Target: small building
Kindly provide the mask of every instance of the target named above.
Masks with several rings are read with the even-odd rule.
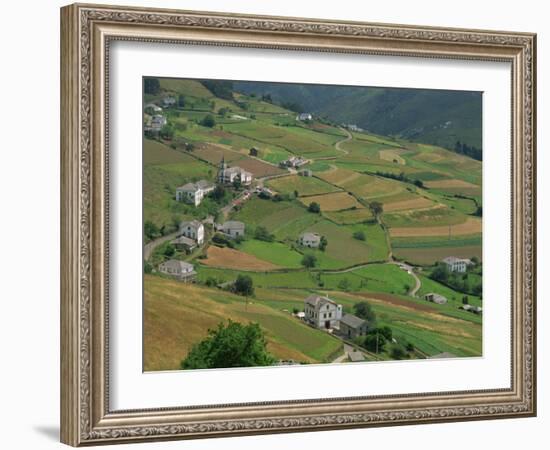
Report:
[[[223,156],[218,168],[217,181],[221,184],[233,184],[237,179],[243,185],[251,185],[253,178],[253,174],[237,166],[229,167],[225,162],[225,161]]]
[[[313,119],[312,114],[308,113],[301,113],[296,116],[296,120],[299,121],[310,121]]]
[[[151,129],[155,130],[159,130],[163,128],[167,123],[167,120],[165,116],[156,114],[152,117],[151,122]]]
[[[296,168],[300,167],[309,162],[310,161],[299,156],[292,156],[287,159],[283,161],[280,162],[279,165],[282,168]]]
[[[360,336],[364,336],[368,330],[368,322],[352,314],[344,314],[340,321],[339,326],[339,334],[345,338],[349,339],[353,339]]]
[[[300,177],[301,176],[307,177],[311,177],[312,175],[312,171],[309,169],[304,169],[299,172]]]
[[[467,271],[468,266],[472,264],[471,259],[466,259],[458,258],[454,256],[450,256],[443,259],[442,262],[446,264],[447,267],[450,272],[454,272],[463,273]]]
[[[304,304],[304,312],[306,321],[318,328],[330,329],[336,327],[336,326],[342,317],[342,305],[338,304],[327,297],[312,294],[305,299]]]
[[[299,237],[298,242],[301,246],[312,248],[318,248],[320,244],[321,240],[321,236],[319,234],[310,232],[304,232],[306,233],[302,233]]]
[[[437,304],[446,304],[448,300],[447,299],[447,298],[439,294],[435,293],[429,293],[424,296],[425,301],[426,300]]]
[[[365,361],[365,357],[363,353],[357,350],[352,350],[354,351],[349,352],[348,355],[351,362],[361,362]]]
[[[200,205],[204,197],[215,189],[214,185],[205,180],[201,180],[195,183],[188,183],[176,189],[176,201],[184,201],[192,204],[196,206]]]
[[[172,276],[180,280],[185,282],[190,281],[195,277],[196,273],[192,264],[182,261],[172,259],[159,264],[159,272]]]
[[[459,309],[463,309],[463,310],[471,312],[475,314],[481,314],[482,312],[482,307],[466,304],[459,306]]]
[[[184,236],[193,240],[198,244],[196,245],[202,245],[204,242],[204,227],[202,223],[196,220],[181,222],[179,230],[179,236]]]
[[[245,232],[245,223],[238,221],[226,221],[221,227],[221,231],[228,236],[232,238],[235,238],[239,236],[244,236]]]
[[[153,114],[156,114],[162,112],[163,110],[161,107],[153,103],[146,104],[144,110]]]
[[[192,252],[197,246],[197,243],[192,239],[185,236],[181,236],[169,242],[177,249],[181,251],[184,251],[188,253]]]
[[[167,107],[171,107],[175,105],[176,104],[176,100],[175,98],[170,96],[171,97],[164,97],[162,101],[164,106]]]

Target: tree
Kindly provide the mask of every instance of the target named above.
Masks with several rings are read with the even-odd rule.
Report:
[[[328,244],[328,241],[326,237],[325,236],[321,236],[319,245],[318,249],[324,252]]]
[[[308,207],[308,211],[314,213],[320,213],[321,209],[320,204],[316,202],[311,202]]]
[[[152,264],[147,261],[145,261],[144,266],[144,273],[146,274],[150,274],[151,272],[152,274],[153,268]]]
[[[203,340],[194,346],[179,366],[183,369],[195,369],[264,366],[274,365],[275,359],[267,350],[267,341],[261,328],[256,322],[245,325],[229,320],[226,325],[221,322],[216,329],[208,331],[208,336]]]
[[[392,359],[396,360],[400,360],[405,358],[408,356],[405,351],[402,347],[398,345],[393,345],[390,351],[390,355]]]
[[[216,124],[216,122],[214,116],[211,114],[207,114],[202,120],[200,123],[201,125],[206,127],[213,128]]]
[[[182,94],[179,94],[178,99],[178,107],[180,108],[184,108],[186,103],[185,98],[186,97]]]
[[[218,184],[215,188],[210,195],[212,199],[218,202],[224,198],[226,193],[225,189],[223,185]]]
[[[474,211],[474,216],[481,217],[482,217],[482,206],[478,206],[476,209],[475,213]]]
[[[372,352],[378,353],[382,352],[387,341],[384,335],[374,332],[376,333],[368,333],[365,337],[363,343],[363,347]]]
[[[366,236],[364,232],[360,230],[353,233],[353,237],[358,240],[364,241],[366,240]]]
[[[173,244],[168,243],[165,247],[163,252],[164,256],[168,257],[168,258],[172,257],[175,253],[175,248]]]
[[[314,268],[317,263],[317,259],[315,255],[311,254],[307,254],[303,256],[301,263],[304,267],[309,268]]]
[[[468,305],[469,301],[468,296],[464,295],[462,298],[462,304],[466,305],[467,303]]]
[[[274,238],[273,234],[270,234],[266,227],[262,226],[257,226],[254,233],[254,237],[255,239],[267,242],[273,242]]]
[[[446,264],[441,262],[437,264],[437,265],[430,275],[430,278],[445,283],[448,281],[450,274],[448,268]]]
[[[145,78],[144,83],[144,90],[145,94],[157,95],[160,91],[160,83],[158,79],[154,78]]]
[[[378,219],[379,217],[383,212],[383,204],[377,201],[374,201],[369,204],[369,208],[375,217],[376,218]]]
[[[241,295],[246,296],[251,296],[254,294],[253,279],[248,275],[238,275],[238,276],[234,284],[234,288],[235,292]]]
[[[144,233],[145,237],[149,240],[152,240],[160,236],[160,233],[158,227],[152,222],[148,220],[144,222]]]
[[[424,188],[424,184],[423,184],[422,180],[418,179],[415,179],[413,183],[416,186],[420,188]]]
[[[365,301],[360,301],[353,306],[355,315],[367,321],[371,325],[376,322],[376,315],[369,303]]]
[[[236,177],[233,181],[232,184],[233,188],[237,190],[241,188],[242,184],[240,178]]]
[[[172,140],[175,134],[174,130],[172,126],[168,124],[165,124],[160,131],[160,136],[164,139],[168,140]]]
[[[351,287],[351,284],[348,278],[344,278],[338,282],[338,288],[344,291],[349,291]]]

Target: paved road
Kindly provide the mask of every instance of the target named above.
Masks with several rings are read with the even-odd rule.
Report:
[[[150,257],[152,253],[155,248],[168,240],[171,240],[176,238],[178,233],[177,231],[164,236],[163,236],[152,241],[144,245],[144,260],[146,260],[147,261]]]
[[[344,343],[344,353],[333,360],[332,363],[341,363],[347,361],[349,358],[349,353],[355,351],[354,347],[348,344]]]

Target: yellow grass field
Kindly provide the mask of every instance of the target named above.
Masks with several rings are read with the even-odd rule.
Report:
[[[425,182],[425,185],[430,188],[443,188],[441,189],[450,188],[476,188],[480,187],[476,185],[463,180],[457,179],[447,179],[443,180],[439,180],[429,181]]]
[[[403,159],[400,155],[404,151],[400,149],[387,149],[385,150],[380,150],[379,153],[379,157],[380,159],[385,161],[392,162],[397,161],[397,163],[401,165],[405,165],[406,163],[405,159]]]
[[[229,268],[240,270],[254,270],[267,271],[280,269],[280,267],[249,254],[230,248],[222,248],[212,245],[207,249],[207,259],[200,261],[204,264],[212,267]]]
[[[354,207],[359,209],[364,207],[352,196],[345,192],[338,192],[336,193],[328,194],[304,197],[300,198],[300,200],[304,205],[308,206],[311,202],[315,202],[319,203],[321,207],[321,211],[337,211]]]
[[[322,172],[317,174],[320,178],[332,184],[343,187],[352,183],[357,179],[362,177],[361,173],[346,169],[338,168]]]
[[[482,229],[482,220],[475,218],[469,216],[465,222],[457,225],[445,226],[405,227],[390,228],[390,235],[393,237],[411,237],[434,236],[445,236],[449,234],[449,228],[451,233],[453,236],[462,235],[467,235],[481,233]]]
[[[272,309],[257,302],[246,304],[243,298],[214,288],[207,288],[153,276],[145,276],[144,285],[144,371],[167,370],[178,370],[181,361],[187,354],[193,345],[206,337],[209,329],[213,329],[221,322],[225,322],[228,318],[245,324],[252,320],[257,321],[263,326],[262,317],[266,318],[268,350],[278,358],[314,362],[314,360],[301,352],[281,342],[278,336],[269,329],[269,320],[290,321],[288,325],[304,327],[304,325],[297,323],[286,314]],[[316,331],[306,327],[305,332],[310,333]]]
[[[435,205],[434,202],[424,197],[418,197],[413,199],[388,203],[384,203],[384,211],[387,212],[414,209],[418,209],[429,208]]]

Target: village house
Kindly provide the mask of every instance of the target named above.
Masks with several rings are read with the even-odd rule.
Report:
[[[451,272],[466,273],[468,266],[472,264],[471,260],[458,258],[454,256],[450,256],[443,259],[442,262],[445,263],[449,271]]]
[[[153,103],[149,103],[144,108],[146,112],[150,112],[153,113],[153,114],[162,112],[163,110],[161,107]]]
[[[197,246],[197,244],[194,240],[189,238],[185,236],[181,236],[169,242],[175,247],[175,248],[181,251],[184,251],[188,253],[192,252]]]
[[[291,156],[291,157],[279,163],[280,168],[297,168],[309,162],[308,161],[308,160],[298,156]]]
[[[320,244],[321,240],[321,236],[319,234],[310,232],[304,232],[299,236],[298,243],[302,246],[312,248],[318,248]]]
[[[296,120],[299,121],[311,121],[312,119],[312,115],[309,113],[301,113],[296,116]]]
[[[424,296],[425,300],[438,304],[446,304],[448,300],[447,299],[447,298],[439,294],[435,293],[429,293]]]
[[[352,314],[344,314],[339,323],[339,334],[345,338],[350,339],[354,339],[357,337],[366,335],[368,328],[368,322]]]
[[[176,201],[184,201],[192,204],[196,206],[200,205],[204,197],[215,189],[215,186],[205,180],[201,180],[195,183],[188,183],[176,189]]]
[[[221,227],[221,231],[228,236],[232,238],[235,238],[239,236],[244,236],[245,232],[245,223],[238,221],[226,221]]]
[[[188,221],[181,222],[179,230],[179,236],[184,236],[193,240],[198,244],[196,245],[202,245],[204,242],[204,237],[205,233],[204,231],[204,227],[202,223],[196,220]]]
[[[176,103],[176,99],[173,97],[164,97],[162,101],[164,106],[166,107],[170,107],[175,105]]]
[[[336,327],[342,317],[342,305],[338,304],[327,297],[312,294],[305,299],[304,306],[305,320],[311,324],[318,328],[330,329]]]
[[[151,120],[151,128],[154,130],[159,130],[163,128],[167,123],[167,120],[165,116],[161,115],[154,115]]]
[[[251,173],[237,166],[229,167],[225,162],[224,158],[223,156],[218,169],[217,179],[218,183],[223,184],[231,184],[237,180],[243,185],[250,185],[252,181],[253,177]]]
[[[182,261],[172,259],[159,264],[159,272],[172,276],[180,280],[185,282],[190,281],[195,277],[196,273],[192,264]]]

